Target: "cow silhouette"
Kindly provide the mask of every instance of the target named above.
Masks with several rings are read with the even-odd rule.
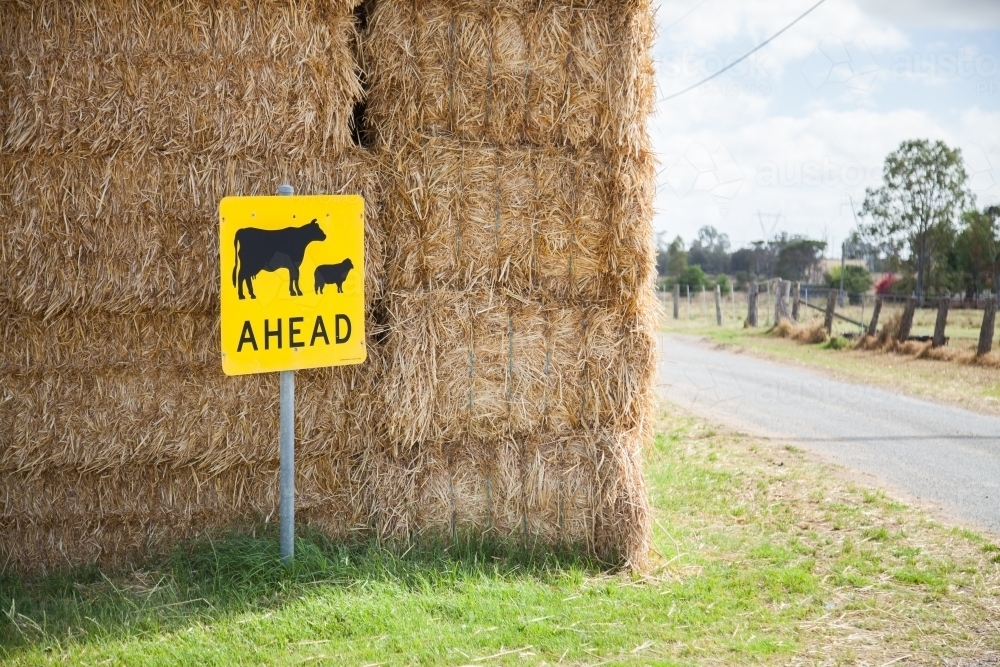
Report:
[[[346,279],[349,272],[354,266],[350,258],[348,258],[337,264],[327,265],[322,265],[316,268],[314,276],[315,284],[315,292],[321,295],[326,284],[336,284],[338,293],[343,293],[343,283]]]
[[[309,223],[300,227],[290,227],[278,230],[268,230],[249,227],[238,229],[233,240],[236,257],[233,272],[233,285],[238,288],[239,299],[244,299],[243,285],[246,285],[251,299],[255,299],[252,282],[260,271],[274,271],[283,267],[289,271],[289,291],[291,296],[302,296],[299,286],[299,268],[302,263],[306,247],[310,242],[326,240],[326,236],[315,219]]]

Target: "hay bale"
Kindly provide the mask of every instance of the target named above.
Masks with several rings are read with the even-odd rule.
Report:
[[[276,460],[265,465],[247,464],[210,477],[189,468],[165,464],[144,468],[141,473],[126,468],[109,473],[80,473],[38,476],[31,474],[4,473],[5,502],[0,517],[0,534],[20,537],[4,540],[4,557],[23,564],[16,569],[36,571],[83,562],[113,563],[146,551],[168,548],[178,540],[234,528],[246,529],[277,514]],[[350,477],[353,471],[325,457],[321,459],[299,458],[297,462],[297,517],[322,528],[332,535],[348,539],[367,530],[368,518],[352,497],[359,483]]]
[[[5,406],[5,446],[0,453],[0,471],[45,474],[61,471],[102,472],[129,468],[141,473],[145,467],[167,462],[211,475],[248,462],[275,460],[277,376],[259,375],[234,380],[221,375],[215,362],[208,365],[100,367],[83,369],[33,370],[2,373],[1,399]],[[298,390],[302,406],[295,418],[300,451],[304,455],[355,440],[363,443],[374,436],[372,428],[358,426],[359,418],[369,420],[377,398],[372,381],[380,365],[377,361],[358,372],[336,369],[302,372]]]
[[[487,141],[495,145],[579,146],[600,145],[615,153],[636,154],[648,146],[644,124],[653,102],[652,67],[648,49],[654,27],[647,2],[616,2],[613,8],[601,0],[559,1],[500,0],[484,4],[460,0],[439,0],[420,3],[378,3],[372,17],[370,33],[365,41],[365,58],[372,66],[369,107],[382,144],[400,146],[413,135],[449,135],[473,143]]]
[[[498,288],[528,294],[536,288],[553,295],[591,300],[630,288],[612,282],[611,267],[621,264],[609,256],[609,243],[614,231],[609,209],[614,180],[602,155],[596,152],[569,153],[548,149],[503,149],[467,145],[454,140],[433,139],[399,157],[396,168],[401,174],[386,205],[384,225],[395,246],[387,259],[391,270],[387,277],[389,290],[411,290],[418,287],[456,290]]]
[[[360,192],[371,200],[366,216],[366,298],[376,299],[381,292],[384,238],[378,221],[380,177],[376,158],[352,150],[335,159],[314,158],[299,160],[272,157],[249,161],[239,156],[219,160],[203,155],[192,157],[122,152],[107,156],[67,158],[45,155],[29,160],[17,153],[0,156],[0,182],[4,183],[6,196],[0,197],[0,253],[9,258],[0,279],[0,298],[22,311],[50,317],[69,307],[78,312],[99,310],[125,314],[143,311],[217,311],[219,284],[207,276],[218,275],[218,200],[227,195],[271,194],[282,180],[294,181],[302,194]]]
[[[369,359],[365,366],[299,373],[296,423],[298,516],[336,535],[403,539],[488,530],[517,539],[581,545],[610,563],[642,568],[648,559],[649,521],[640,461],[655,415],[652,214],[654,166],[644,123],[652,102],[650,5],[643,0],[569,2],[430,0],[418,3],[378,3],[357,51],[352,2],[266,0],[251,7],[212,0],[54,3],[30,0],[0,5],[0,90],[0,253],[9,260],[0,280],[0,560],[33,570],[92,559],[108,562],[208,531],[269,519],[276,507],[276,377],[223,378],[218,363],[217,201],[228,194],[269,194],[286,179],[301,193],[361,192],[366,198],[366,283]],[[365,125],[376,138],[372,151],[351,146],[351,111],[364,94],[357,72],[368,87]]]
[[[602,305],[576,309],[554,303],[538,304],[484,292],[449,292],[439,290],[393,295],[386,348],[386,374],[382,379],[387,406],[386,433],[394,448],[409,448],[420,443],[471,440],[487,442],[496,437],[497,424],[504,424],[517,439],[541,432],[567,433],[584,429],[635,429],[647,414],[649,369],[656,346],[646,326]]]
[[[351,146],[349,122],[355,101],[362,97],[351,51],[354,30],[348,2],[265,0],[252,5],[194,0],[183,3],[79,0],[72,2],[37,2],[5,3],[0,30],[5,66],[0,74],[0,119],[0,144],[5,152],[59,155],[110,155],[119,150],[173,155],[254,158],[278,155],[293,159],[337,154]]]
[[[610,163],[601,151],[480,147],[453,140],[436,138],[422,143],[415,149],[401,152],[394,167],[398,175],[383,212],[383,224],[395,247],[388,250],[387,290],[394,291],[433,288],[452,290],[500,289],[534,299],[539,293],[584,304],[598,300],[630,305],[641,302],[654,274],[650,258],[654,251],[644,231],[652,214],[649,181],[654,178],[651,155],[623,164]]]

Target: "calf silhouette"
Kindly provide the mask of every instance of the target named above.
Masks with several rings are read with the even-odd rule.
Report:
[[[290,227],[278,230],[267,230],[249,227],[237,230],[234,241],[236,259],[233,271],[233,285],[238,288],[239,299],[244,299],[243,285],[246,285],[251,299],[255,298],[252,281],[260,271],[274,271],[282,267],[289,271],[289,291],[291,296],[302,296],[298,283],[300,267],[306,247],[310,242],[326,240],[326,236],[315,219],[309,223],[300,227]]]
[[[346,279],[348,274],[354,267],[350,257],[337,264],[329,265],[322,265],[316,268],[314,276],[315,282],[315,290],[317,294],[322,294],[326,284],[336,284],[338,293],[343,293],[343,283]]]

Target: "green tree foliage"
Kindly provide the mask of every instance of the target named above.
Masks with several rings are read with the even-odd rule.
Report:
[[[946,258],[950,246],[941,247],[962,212],[974,200],[966,185],[968,179],[959,149],[952,149],[941,141],[907,140],[886,157],[883,172],[883,185],[876,189],[867,189],[861,211],[871,222],[861,228],[865,236],[875,242],[898,248],[907,246],[911,257],[916,259],[916,291],[918,300],[922,300],[929,266]]]
[[[699,265],[689,265],[679,275],[669,277],[669,287],[672,288],[673,284],[680,284],[684,294],[684,286],[689,286],[692,291],[699,289],[712,287],[713,284]]]
[[[743,273],[749,275],[756,272],[755,259],[755,254],[753,248],[742,248],[732,253],[730,261],[730,266],[732,271],[738,274]]]
[[[963,227],[956,239],[954,252],[956,268],[961,273],[966,293],[970,296],[987,288],[996,291],[1000,283],[1000,207],[993,206],[981,211],[972,210],[963,215]]]
[[[859,297],[870,289],[874,283],[871,275],[864,267],[853,265],[848,265],[844,267],[844,290],[851,298],[851,302],[855,303],[859,302]],[[839,289],[841,284],[841,267],[837,266],[827,276],[827,283],[829,287],[835,288]]]
[[[678,235],[671,243],[667,250],[668,257],[667,266],[667,274],[676,276],[687,270],[688,266],[688,260],[683,239]]]
[[[683,239],[678,235],[667,247],[661,247],[657,254],[657,268],[658,274],[661,279],[670,276],[675,277],[687,269],[687,255]]]
[[[782,244],[778,250],[776,265],[776,272],[779,277],[791,280],[803,280],[815,272],[821,260],[826,246],[825,242],[799,237],[792,237]]]
[[[729,253],[730,243],[728,236],[720,233],[712,226],[704,226],[699,230],[697,239],[693,241],[687,256],[687,262],[692,265],[700,266],[704,271],[710,274],[724,273],[729,270],[730,257]]]

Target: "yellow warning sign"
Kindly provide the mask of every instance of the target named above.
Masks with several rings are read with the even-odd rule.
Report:
[[[304,196],[227,197],[220,202],[221,338],[223,370],[228,376],[361,363],[366,359],[364,313],[364,200],[358,195]]]

